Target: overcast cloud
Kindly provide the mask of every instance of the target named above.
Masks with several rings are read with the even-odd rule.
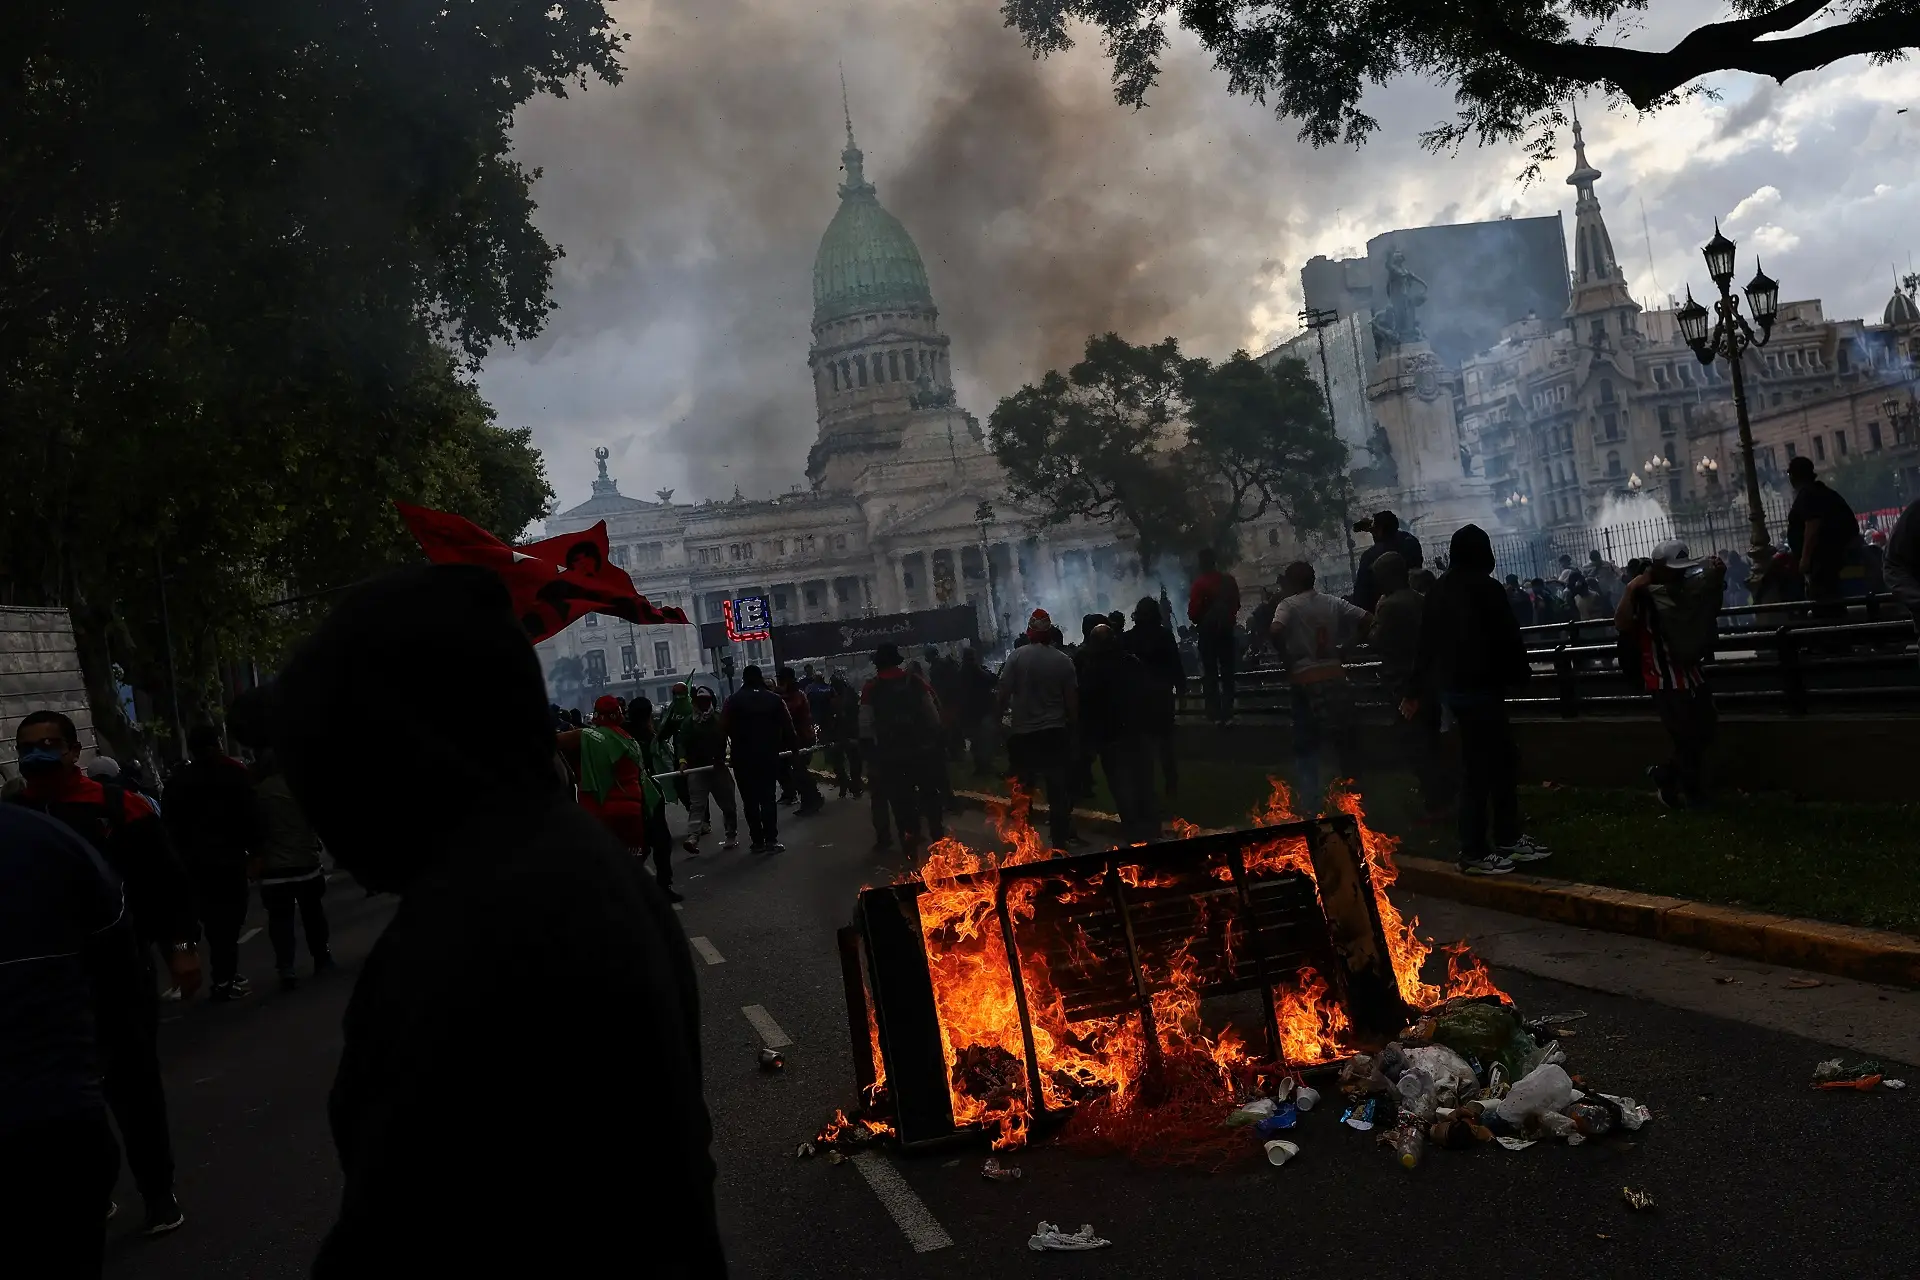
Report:
[[[844,60],[857,137],[882,203],[903,220],[925,257],[963,403],[984,420],[1000,395],[1074,357],[1088,333],[1113,329],[1137,341],[1172,335],[1200,355],[1263,348],[1295,331],[1299,266],[1313,254],[1355,255],[1369,237],[1395,227],[1572,210],[1564,160],[1531,187],[1516,182],[1523,158],[1507,148],[1433,157],[1417,148],[1417,132],[1451,113],[1446,92],[1406,80],[1376,92],[1368,106],[1386,127],[1365,149],[1310,150],[1260,105],[1226,95],[1221,76],[1184,43],[1147,111],[1115,106],[1096,44],[1038,63],[1000,23],[997,0],[622,0],[613,10],[633,34],[625,84],[534,104],[516,130],[521,158],[541,169],[538,222],[567,251],[555,281],[559,309],[538,342],[495,352],[480,379],[504,424],[531,426],[564,506],[585,499],[595,445],[608,445],[624,492],[641,497],[671,486],[679,499],[779,492],[799,481],[815,428],[806,359],[814,247],[835,209],[842,131],[836,62]],[[1915,100],[1913,71],[1852,61],[1779,87],[1745,76],[1726,77],[1719,103],[1689,103],[1649,120],[1582,110],[1610,230],[1637,297],[1651,304],[1706,280],[1698,252],[1718,214],[1743,248],[1742,279],[1756,249],[1788,298],[1824,297],[1830,315],[1879,317],[1897,267],[1909,271],[1920,173],[1920,113],[1895,114]],[[1712,3],[1662,3],[1664,29],[1716,14]],[[1656,28],[1635,42],[1666,43]]]

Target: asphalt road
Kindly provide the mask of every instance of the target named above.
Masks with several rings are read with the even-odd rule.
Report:
[[[765,860],[715,852],[683,862],[684,922],[701,969],[708,1100],[715,1119],[719,1203],[733,1274],[751,1280],[809,1277],[1190,1276],[1741,1276],[1911,1276],[1920,1253],[1918,1069],[1908,1093],[1835,1094],[1810,1091],[1807,1075],[1827,1046],[1777,1030],[1496,967],[1496,977],[1527,1010],[1586,1009],[1568,1046],[1574,1068],[1608,1089],[1649,1102],[1657,1119],[1630,1141],[1432,1153],[1410,1174],[1323,1108],[1305,1119],[1301,1157],[1279,1171],[1260,1164],[1219,1175],[1130,1167],[1044,1146],[1020,1154],[1021,1182],[981,1179],[981,1149],[927,1157],[884,1156],[880,1166],[795,1159],[794,1148],[852,1094],[851,1057],[833,939],[859,887],[895,873],[872,853],[864,803],[831,801],[823,815],[786,824],[787,853]],[[338,1179],[323,1112],[352,977],[391,909],[347,886],[331,899],[343,972],[287,995],[272,991],[264,936],[244,948],[263,993],[235,1006],[196,1005],[162,1030],[187,1227],[158,1242],[130,1238],[126,1212],[114,1235],[107,1274],[121,1278],[302,1276],[337,1201]],[[1088,1255],[1034,1255],[1024,1242],[1041,1218],[1071,1229],[1090,1221],[1114,1246]],[[769,1028],[741,1012],[754,1005],[792,1042],[783,1075],[762,1074],[755,1059]],[[1650,1191],[1658,1207],[1635,1213],[1623,1202],[1622,1186]],[[646,1229],[636,1205],[636,1274],[646,1274]],[[1567,949],[1552,971],[1577,978],[1583,952]],[[944,1235],[952,1244],[917,1253],[896,1211],[924,1245]],[[1593,987],[1617,986],[1615,975],[1592,969]],[[1910,1005],[1886,1003],[1889,1018],[1912,1019]],[[122,1206],[138,1207],[123,1179]]]

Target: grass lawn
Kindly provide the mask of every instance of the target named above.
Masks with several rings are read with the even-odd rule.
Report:
[[[1553,860],[1525,870],[1576,881],[1920,935],[1920,803],[1872,805],[1796,801],[1784,795],[1724,793],[1710,809],[1669,811],[1649,791],[1530,785],[1520,790],[1527,831],[1555,851]],[[1231,762],[1182,762],[1180,794],[1166,807],[1172,814],[1208,827],[1241,826],[1268,795],[1268,768]],[[1420,828],[1410,820],[1419,811],[1410,775],[1382,774],[1370,779],[1363,796],[1373,827],[1402,838],[1405,852],[1451,861],[1457,851],[1450,823]],[[1112,812],[1112,802],[1096,769],[1096,793],[1081,806]],[[1001,790],[957,768],[955,785],[976,790]]]

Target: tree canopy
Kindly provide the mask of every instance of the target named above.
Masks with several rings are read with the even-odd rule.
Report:
[[[512,114],[533,96],[619,78],[618,38],[601,0],[496,0],[458,7],[418,0],[321,0],[289,5],[232,0],[47,0],[6,7],[0,19],[0,458],[0,588],[18,600],[69,605],[103,731],[124,737],[108,693],[115,665],[165,713],[169,665],[177,667],[187,703],[208,692],[218,660],[271,656],[302,618],[269,602],[342,585],[412,553],[391,499],[453,509],[508,537],[545,513],[551,494],[526,430],[501,430],[471,381],[474,366],[495,342],[533,337],[546,318],[555,248],[532,225],[534,174],[511,156]],[[176,654],[168,664],[158,595],[164,584]]]
[[[1333,530],[1342,516],[1340,481],[1347,455],[1328,417],[1320,390],[1300,360],[1284,359],[1268,370],[1242,351],[1220,364],[1181,355],[1175,338],[1137,346],[1111,333],[1088,338],[1083,360],[1065,372],[1052,371],[1002,400],[989,418],[989,443],[1008,475],[1010,496],[1038,507],[1049,524],[1080,518],[1125,523],[1137,536],[1142,558],[1211,547],[1231,557],[1240,525],[1278,512],[1304,536]]]
[[[1368,3],[1328,3],[1324,0],[1020,0],[1004,0],[1001,13],[1039,57],[1071,47],[1070,20],[1085,21],[1100,30],[1111,63],[1116,97],[1124,104],[1143,106],[1160,73],[1171,19],[1190,31],[1227,75],[1229,91],[1272,103],[1278,117],[1299,121],[1300,138],[1315,145],[1364,142],[1380,125],[1361,105],[1367,86],[1412,74],[1453,86],[1459,115],[1422,135],[1430,147],[1454,146],[1470,135],[1482,143],[1529,137],[1535,164],[1552,155],[1552,133],[1569,93],[1590,86],[1647,111],[1669,103],[1715,71],[1746,71],[1781,81],[1844,58],[1865,55],[1881,60],[1895,59],[1920,42],[1920,4],[1913,0],[1728,0],[1729,17],[1697,26],[1669,50],[1649,50],[1625,44],[1658,2],[1670,10],[1678,0],[1376,0]]]

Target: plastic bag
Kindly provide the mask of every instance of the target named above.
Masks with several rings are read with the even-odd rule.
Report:
[[[1549,1113],[1561,1114],[1571,1103],[1572,1081],[1563,1068],[1553,1063],[1539,1067],[1513,1084],[1506,1097],[1498,1103],[1496,1110],[1502,1120],[1515,1125],[1523,1124],[1530,1118]]]
[[[1434,1044],[1406,1049],[1405,1054],[1409,1067],[1426,1073],[1434,1085],[1437,1106],[1453,1107],[1476,1096],[1480,1089],[1479,1081],[1471,1066],[1460,1055],[1443,1045]]]
[[[1521,1028],[1519,1019],[1512,1009],[1492,1003],[1471,1003],[1442,1015],[1436,1022],[1433,1039],[1463,1056],[1476,1058],[1490,1069],[1496,1061],[1504,1067],[1510,1079],[1525,1075],[1537,1062],[1538,1049],[1532,1038]]]
[[[1598,1093],[1597,1096],[1614,1105],[1620,1112],[1621,1126],[1628,1131],[1636,1131],[1651,1119],[1650,1110],[1645,1105],[1637,1104],[1633,1098],[1626,1096],[1620,1096]]]

